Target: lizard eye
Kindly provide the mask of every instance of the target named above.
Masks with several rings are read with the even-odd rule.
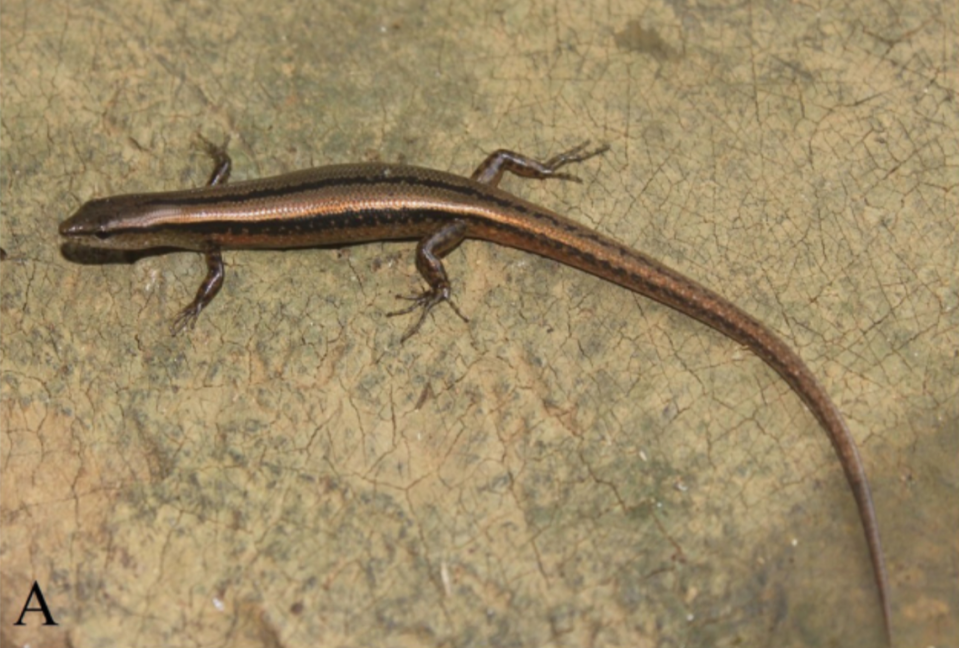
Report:
[[[99,231],[93,235],[97,238],[101,240],[105,240],[109,238],[109,234],[107,232]]]

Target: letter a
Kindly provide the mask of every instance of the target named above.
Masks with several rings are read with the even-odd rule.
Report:
[[[43,612],[45,619],[44,625],[51,626],[55,626],[59,625],[54,620],[46,603],[41,590],[37,581],[35,581],[18,620],[14,625],[17,626],[24,626],[23,618],[27,612]],[[32,598],[35,597],[40,607],[29,607]]]

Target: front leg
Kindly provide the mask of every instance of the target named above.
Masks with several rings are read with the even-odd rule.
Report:
[[[193,328],[200,313],[214,298],[222,286],[224,274],[224,267],[220,250],[215,248],[205,252],[205,259],[208,270],[207,275],[201,284],[192,302],[180,311],[171,325],[171,334],[175,336],[186,328]]]
[[[465,238],[467,226],[464,221],[454,220],[418,243],[416,254],[416,263],[418,271],[430,287],[421,294],[410,298],[414,303],[408,308],[388,313],[388,317],[406,314],[421,308],[421,315],[400,339],[403,343],[418,331],[430,310],[441,302],[447,302],[461,319],[468,321],[451,300],[451,286],[441,259],[460,244]]]
[[[207,274],[200,286],[193,301],[180,311],[171,324],[171,334],[175,336],[186,328],[193,328],[200,313],[213,299],[217,294],[222,286],[224,275],[224,267],[220,249],[215,246],[204,252],[205,261],[207,266]],[[232,161],[224,146],[217,146],[202,136],[197,135],[205,152],[213,159],[214,167],[206,186],[212,186],[226,183],[229,178],[232,167]]]

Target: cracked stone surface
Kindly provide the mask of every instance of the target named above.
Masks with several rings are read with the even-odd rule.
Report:
[[[957,10],[939,3],[743,4],[728,7],[661,3],[310,3],[49,2],[0,4],[0,241],[8,257],[0,266],[0,644],[41,646],[877,646],[884,637],[873,578],[855,507],[828,439],[787,385],[748,351],[676,312],[570,268],[490,244],[469,241],[447,259],[456,298],[469,323],[439,307],[413,339],[398,343],[408,322],[385,318],[397,295],[419,290],[411,242],[297,251],[228,251],[225,287],[189,334],[170,338],[167,324],[195,291],[205,269],[197,254],[181,252],[109,264],[62,252],[56,225],[93,196],[197,186],[210,171],[195,134],[230,143],[235,180],[355,159],[402,161],[468,174],[487,153],[503,146],[544,158],[586,139],[610,143],[610,152],[575,168],[583,184],[506,179],[503,186],[652,255],[726,296],[778,332],[806,361],[848,419],[871,481],[890,574],[895,646],[954,646],[959,632],[959,464],[959,316]],[[58,625],[44,628],[37,612],[14,625],[36,580]]]

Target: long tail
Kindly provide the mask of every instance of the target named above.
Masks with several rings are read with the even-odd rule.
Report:
[[[558,261],[600,277],[667,305],[709,326],[748,348],[782,376],[813,413],[831,440],[857,505],[869,550],[883,616],[887,639],[891,643],[889,588],[876,516],[869,485],[855,441],[841,413],[800,357],[766,326],[718,294],[651,258],[557,214],[523,201],[517,201],[536,214],[537,229],[524,232],[511,231],[508,244]],[[525,222],[518,218],[514,224]]]

